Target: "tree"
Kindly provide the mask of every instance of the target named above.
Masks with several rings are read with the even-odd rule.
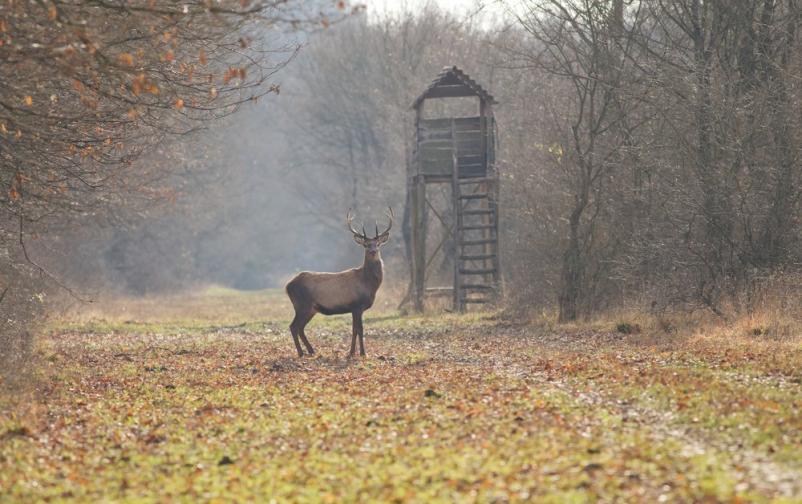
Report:
[[[558,300],[560,321],[573,321],[583,312],[588,313],[594,302],[594,293],[607,265],[603,253],[604,249],[615,249],[617,237],[605,230],[610,212],[610,192],[621,177],[619,169],[624,150],[631,138],[639,101],[625,95],[638,76],[626,58],[633,47],[628,36],[622,30],[622,6],[620,2],[554,1],[526,3],[526,12],[518,21],[533,41],[522,47],[508,48],[507,53],[518,67],[545,74],[553,83],[548,88],[552,105],[551,118],[556,126],[545,143],[555,165],[563,174],[563,186],[572,199],[566,211],[567,237],[563,250],[560,294]]]
[[[110,215],[109,210],[174,198],[176,192],[167,184],[176,167],[161,163],[137,163],[144,155],[173,138],[203,128],[209,121],[229,116],[245,103],[278,90],[270,80],[298,48],[282,33],[326,25],[347,15],[345,2],[320,1],[317,11],[300,2],[272,1],[194,0],[178,3],[166,0],[80,0],[31,3],[11,0],[0,6],[0,253],[5,266],[0,287],[7,295],[0,299],[4,335],[11,326],[24,327],[11,315],[12,299],[37,301],[42,296],[30,291],[30,276],[43,277],[78,295],[30,254],[30,238],[54,233],[71,223]]]
[[[644,3],[645,21],[634,36],[641,49],[637,57],[655,84],[649,107],[657,119],[646,143],[657,147],[651,151],[653,173],[657,182],[648,190],[656,205],[642,234],[642,250],[632,256],[643,258],[641,273],[660,278],[671,299],[698,303],[723,316],[727,308],[738,310],[741,296],[754,289],[753,280],[788,264],[793,257],[794,229],[798,222],[798,178],[793,167],[798,159],[799,137],[795,135],[799,97],[790,93],[788,83],[799,48],[797,37],[800,11],[795,1],[779,2],[710,2],[676,0]]]

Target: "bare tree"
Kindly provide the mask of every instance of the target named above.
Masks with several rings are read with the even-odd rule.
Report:
[[[32,275],[46,279],[81,297],[32,254],[30,240],[38,236],[52,236],[70,223],[94,221],[115,209],[174,199],[176,191],[169,183],[177,167],[161,162],[141,163],[142,157],[173,138],[203,128],[209,121],[229,116],[245,103],[277,90],[270,79],[298,49],[286,33],[324,26],[347,15],[345,2],[320,1],[315,7],[307,3],[279,1],[190,1],[178,3],[164,0],[75,0],[39,2],[8,1],[0,5],[0,228],[0,252],[6,265],[0,287],[7,295],[0,302],[1,319],[12,320],[10,299],[26,298],[36,304],[42,296],[28,294]]]
[[[559,297],[560,321],[574,320],[594,304],[594,292],[607,267],[602,252],[605,248],[616,248],[614,235],[605,230],[610,192],[620,174],[617,170],[631,137],[635,121],[634,117],[639,101],[626,96],[636,75],[626,56],[632,49],[630,38],[621,28],[622,7],[619,2],[555,1],[526,3],[527,11],[518,21],[532,40],[524,40],[524,46],[506,48],[512,64],[545,75],[553,83],[547,88],[548,100],[552,103],[550,119],[556,126],[546,144],[555,165],[563,175],[563,186],[572,199],[567,208],[567,238],[563,249],[561,286]]]

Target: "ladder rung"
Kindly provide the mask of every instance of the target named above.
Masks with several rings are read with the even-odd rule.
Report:
[[[461,185],[472,184],[476,184],[494,181],[496,179],[485,177],[473,177],[471,178],[460,178],[458,183]]]
[[[435,296],[439,296],[452,295],[454,289],[450,287],[429,287],[424,290],[426,295]]]
[[[461,299],[461,303],[466,304],[471,304],[469,303],[478,304],[482,304],[493,303],[494,301],[490,299],[484,298],[463,298],[465,299]]]
[[[491,229],[495,229],[495,225],[489,224],[491,225],[470,225],[461,227],[460,230],[478,230]]]
[[[495,273],[496,269],[460,269],[459,272],[460,274],[469,275],[483,275],[488,274]]]
[[[495,254],[482,254],[478,255],[461,255],[459,260],[470,261],[487,260],[495,257]]]
[[[485,239],[481,240],[473,240],[460,242],[462,246],[467,246],[480,245],[496,243],[497,239]]]
[[[465,210],[461,213],[464,215],[489,215],[493,213],[493,210],[486,209],[484,210]]]
[[[484,193],[480,193],[478,194],[473,194],[461,195],[460,194],[459,199],[464,200],[471,200],[484,199],[488,197],[488,194]]]
[[[485,284],[464,284],[460,286],[460,289],[465,290],[494,290],[495,288],[494,286]]]

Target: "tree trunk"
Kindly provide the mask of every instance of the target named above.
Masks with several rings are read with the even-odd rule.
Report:
[[[576,320],[579,315],[579,306],[582,293],[582,285],[585,265],[582,255],[581,244],[579,235],[581,217],[588,202],[590,186],[589,180],[582,179],[581,189],[569,219],[569,241],[563,255],[561,291],[558,299],[559,309],[558,322],[562,323]]]
[[[570,227],[570,236],[568,245],[563,255],[562,276],[562,281],[561,292],[559,296],[559,313],[558,322],[562,323],[576,320],[578,316],[578,308],[581,292],[581,287],[583,268],[580,245],[578,235],[579,214],[575,211],[571,218]],[[577,215],[576,220],[573,215]]]

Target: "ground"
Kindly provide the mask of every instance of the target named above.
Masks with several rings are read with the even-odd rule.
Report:
[[[346,359],[351,326],[349,317],[315,318],[308,331],[320,354],[298,360],[288,331],[289,307],[281,292],[240,293],[212,288],[200,294],[113,303],[96,312],[84,310],[52,324],[37,346],[39,368],[29,395],[5,396],[0,403],[0,501],[78,500],[343,502],[354,501],[452,502],[500,502],[535,500],[539,502],[802,502],[802,338],[751,326],[673,327],[666,321],[644,328],[622,320],[555,327],[546,317],[525,323],[499,312],[400,317],[385,305],[366,318],[366,358]]]

